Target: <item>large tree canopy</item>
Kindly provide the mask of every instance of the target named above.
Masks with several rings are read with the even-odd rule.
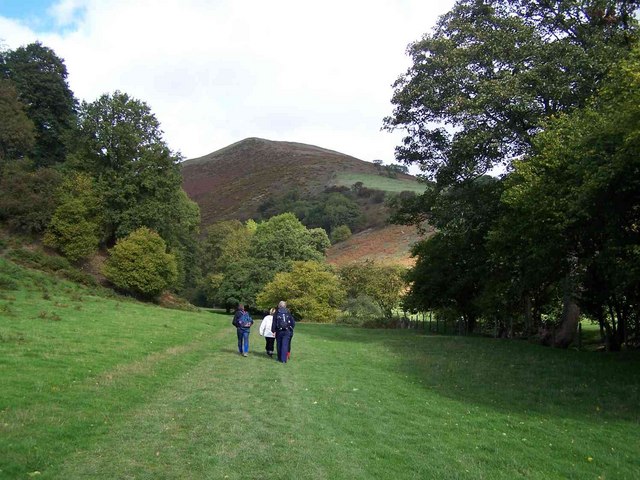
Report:
[[[172,152],[163,141],[159,123],[146,103],[131,97],[125,93],[117,91],[111,95],[105,94],[93,103],[82,103],[79,113],[79,126],[75,141],[74,153],[69,163],[72,167],[93,175],[103,196],[105,208],[105,220],[109,229],[108,238],[121,238],[143,225],[156,231],[173,247],[179,234],[174,230],[181,226],[190,231],[195,229],[199,220],[195,207],[190,209],[186,218],[184,204],[188,201],[181,191],[181,178],[178,164],[180,157]]]
[[[418,258],[412,274],[411,303],[428,308],[453,308],[464,317],[484,316],[498,323],[508,321],[513,334],[514,312],[524,312],[525,333],[542,328],[543,312],[550,314],[545,320],[552,324],[560,303],[564,304],[560,331],[568,332],[577,321],[575,303],[586,284],[580,273],[585,269],[594,273],[594,264],[579,258],[583,243],[602,246],[602,242],[566,231],[570,224],[589,232],[589,220],[606,217],[607,229],[626,228],[619,212],[607,217],[584,204],[576,208],[576,200],[583,197],[594,182],[560,169],[548,179],[539,172],[551,173],[548,166],[568,156],[564,149],[571,144],[575,155],[590,154],[580,142],[584,113],[576,113],[563,128],[549,120],[573,112],[583,112],[611,73],[630,56],[638,34],[636,15],[640,1],[575,0],[459,0],[451,11],[440,19],[433,33],[408,47],[414,64],[395,83],[393,115],[384,120],[387,129],[404,129],[407,135],[396,151],[398,159],[418,166],[436,182],[400,210],[398,221],[420,223],[427,221],[436,227],[439,233],[413,250]],[[508,191],[502,200],[503,179],[482,185],[479,180],[498,165],[504,166]],[[590,144],[598,156],[607,155],[612,146],[605,141]],[[547,165],[527,174],[527,164],[536,165],[544,159]],[[566,346],[572,340],[569,334],[555,343]],[[574,159],[573,166],[583,165],[583,157]],[[591,276],[592,283],[602,282],[602,277]],[[578,127],[571,139],[572,121]],[[605,252],[599,247],[591,247],[593,252]],[[544,137],[547,128],[557,131]],[[581,217],[586,224],[573,223]],[[629,79],[617,79],[627,86]],[[547,307],[554,300],[555,310]],[[597,195],[588,199],[597,203]]]
[[[577,301],[581,308],[598,320],[605,331],[610,349],[619,349],[624,342],[640,344],[640,183],[638,175],[640,171],[640,77],[640,50],[636,49],[630,58],[620,64],[588,107],[554,119],[536,139],[537,155],[516,163],[514,173],[507,182],[504,203],[509,208],[492,236],[498,239],[508,237],[515,226],[521,239],[515,245],[526,245],[506,257],[524,268],[525,278],[541,281],[539,271],[546,272],[546,281],[573,271],[579,285]],[[539,259],[534,262],[522,262],[521,256],[539,251]],[[547,265],[558,265],[553,273],[548,271]],[[526,221],[530,228],[519,228]]]
[[[12,82],[8,80],[0,78],[0,117],[2,120],[0,123],[0,161],[4,159],[17,159],[23,157],[32,150],[35,141],[34,132],[35,131],[33,122],[26,116],[24,105],[20,102],[18,94]]]
[[[75,125],[75,112],[76,102],[67,82],[67,70],[63,61],[50,49],[37,42],[12,51],[0,52],[0,75],[15,85],[20,101],[25,107],[27,115],[35,126],[35,144],[33,152],[33,159],[37,166],[53,165],[64,161],[67,153],[66,138]]]
[[[636,22],[633,15],[640,1],[569,1],[459,0],[451,11],[441,18],[433,33],[410,45],[408,51],[414,64],[396,81],[392,101],[395,106],[393,115],[384,120],[387,129],[406,129],[407,135],[396,151],[398,160],[417,164],[441,185],[455,183],[487,173],[497,164],[510,164],[511,160],[530,152],[533,138],[543,119],[570,108],[583,105],[612,65],[626,55],[636,35]]]

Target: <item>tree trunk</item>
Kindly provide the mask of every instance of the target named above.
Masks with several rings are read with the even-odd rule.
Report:
[[[524,298],[524,330],[525,330],[524,335],[526,339],[535,331],[533,327],[532,304],[531,296],[527,294]]]
[[[552,346],[560,348],[568,348],[571,343],[575,340],[579,321],[580,311],[578,306],[567,292],[565,295],[562,315],[560,324],[554,333]]]

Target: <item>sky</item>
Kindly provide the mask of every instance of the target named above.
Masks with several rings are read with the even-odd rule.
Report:
[[[405,48],[430,32],[438,17],[453,7],[454,0],[102,0],[0,0],[0,45],[11,50],[38,40],[55,51],[69,69],[68,84],[78,99],[91,102],[103,94],[119,90],[147,103],[161,124],[167,144],[186,158],[197,158],[248,137],[306,143],[337,151],[368,161],[380,158],[386,165],[394,160],[394,149],[401,141],[402,133],[381,131],[383,118],[392,113],[392,84],[411,64]]]

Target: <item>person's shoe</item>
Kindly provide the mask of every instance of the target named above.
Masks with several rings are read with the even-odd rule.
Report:
[[[243,353],[242,355],[243,357],[247,357],[248,355],[248,353]]]

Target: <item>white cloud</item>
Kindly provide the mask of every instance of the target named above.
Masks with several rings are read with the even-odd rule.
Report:
[[[119,89],[147,102],[161,122],[168,143],[189,158],[203,155],[249,136],[309,143],[339,151],[367,160],[378,158],[390,161],[400,136],[380,131],[383,117],[391,113],[391,83],[410,65],[405,53],[406,45],[431,29],[437,17],[451,7],[453,0],[430,2],[422,0],[326,0],[319,2],[296,0],[110,0],[63,0],[52,9],[59,24],[74,27],[55,34],[38,34],[0,17],[0,31],[11,48],[39,39],[64,59],[68,69],[70,86],[79,98],[91,101],[103,93]]]
[[[49,9],[48,13],[54,18],[56,25],[63,27],[73,25],[78,20],[83,10],[85,2],[84,0],[62,0],[52,5]]]

